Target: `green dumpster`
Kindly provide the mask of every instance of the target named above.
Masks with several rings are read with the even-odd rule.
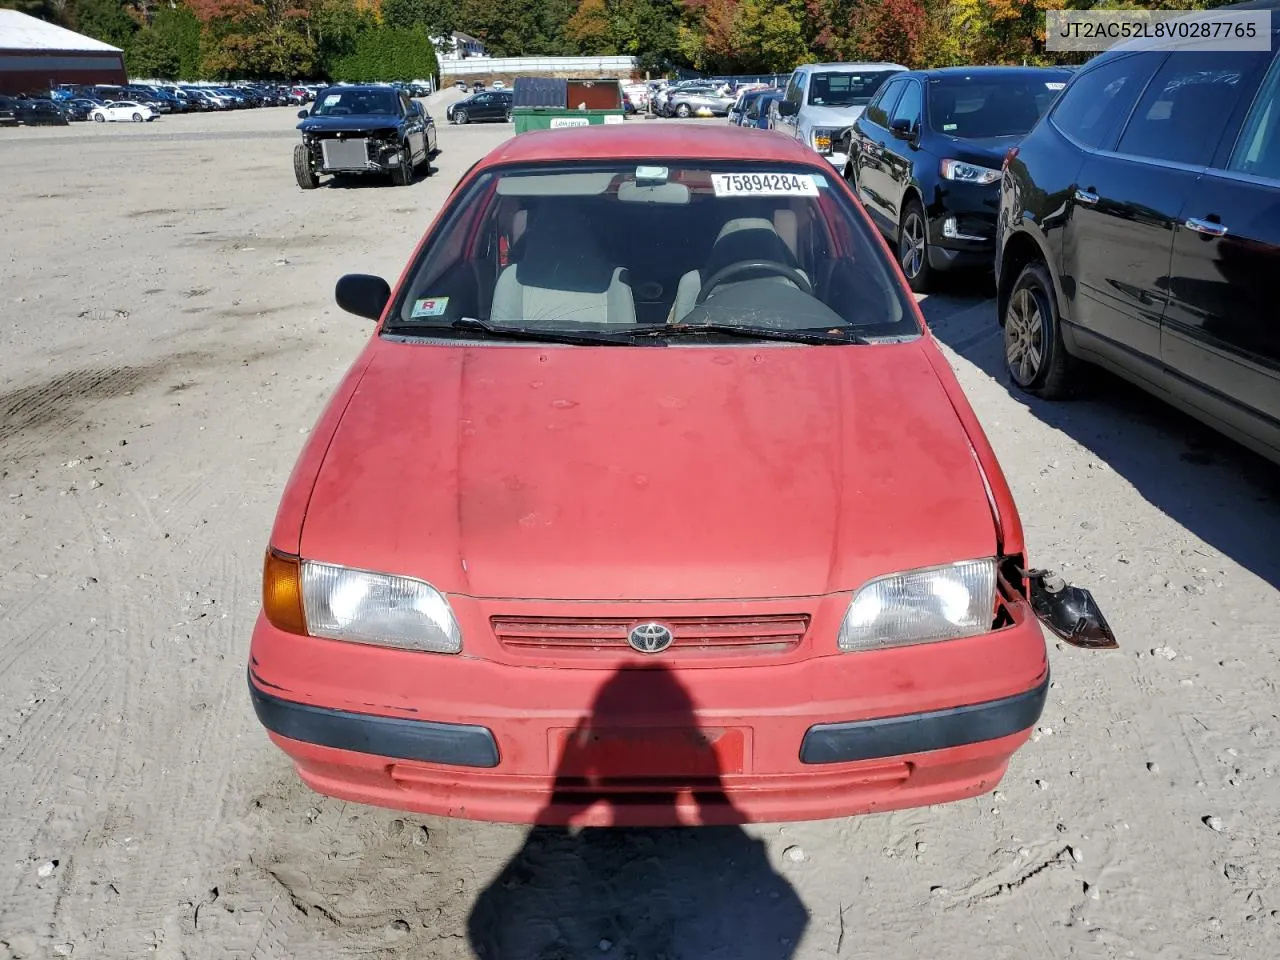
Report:
[[[515,134],[531,131],[624,122],[623,93],[618,79],[572,79],[529,77],[520,77],[515,80],[513,92],[513,119]]]

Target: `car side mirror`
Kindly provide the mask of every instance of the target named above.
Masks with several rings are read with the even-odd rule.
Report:
[[[891,131],[895,137],[905,140],[912,138],[912,122],[905,118],[896,118],[891,121]]]
[[[335,289],[335,299],[340,308],[352,314],[374,320],[379,319],[390,297],[391,291],[388,282],[380,277],[361,274],[349,274],[341,277],[337,282]]]
[[[298,115],[299,119],[306,119],[309,115],[309,111],[304,109],[304,110],[299,111]]]
[[[793,101],[785,100],[778,100],[778,111],[779,115],[789,117],[798,115],[799,110],[799,105]]]
[[[1091,593],[1086,589],[1066,584],[1062,578],[1053,572],[1044,570],[1026,571],[1032,607],[1038,619],[1063,641],[1074,646],[1090,649],[1117,649],[1118,642]]]

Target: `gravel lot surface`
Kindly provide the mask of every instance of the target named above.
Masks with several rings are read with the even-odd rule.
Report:
[[[1020,505],[1034,559],[1094,589],[1123,645],[1116,653],[1050,648],[1055,683],[1041,726],[996,793],[954,805],[838,821],[740,829],[561,833],[411,817],[322,799],[303,787],[252,717],[244,673],[264,545],[280,491],[307,430],[371,327],[332,305],[332,282],[344,271],[396,276],[460,173],[510,133],[509,125],[442,127],[434,174],[406,188],[366,185],[300,192],[291,174],[294,112],[284,108],[123,124],[0,130],[0,883],[0,957],[205,958],[358,957],[690,960],[812,958],[1272,958],[1280,956],[1280,522],[1279,471],[1131,389],[1101,378],[1090,399],[1054,407],[1010,394],[1000,370],[1000,344],[985,281],[958,282],[923,305],[996,447]]]

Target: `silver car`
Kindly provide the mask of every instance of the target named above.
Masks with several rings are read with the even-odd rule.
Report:
[[[699,86],[673,90],[669,95],[666,106],[667,115],[685,118],[707,110],[714,116],[726,116],[736,101],[736,97],[717,88],[709,86]]]

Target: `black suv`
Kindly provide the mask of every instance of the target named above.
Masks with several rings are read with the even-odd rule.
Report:
[[[896,246],[901,267],[913,291],[926,292],[936,271],[959,267],[992,267],[1001,167],[1007,151],[1037,123],[1072,74],[1067,68],[963,67],[897,73],[875,96],[845,135],[841,150],[849,159],[844,172],[873,220]]]
[[[513,91],[507,90],[483,91],[449,105],[446,111],[447,118],[451,123],[462,124],[480,121],[510,121],[512,117],[513,101]]]
[[[998,312],[1009,376],[1020,389],[1050,400],[1068,395],[1076,384],[1080,359],[1108,368],[1280,463],[1280,58],[1273,13],[1271,50],[1261,52],[1168,51],[1128,43],[1103,53],[1079,70],[1045,118],[1008,157],[1002,185],[997,242]],[[1275,10],[1280,0],[1218,8]]]

